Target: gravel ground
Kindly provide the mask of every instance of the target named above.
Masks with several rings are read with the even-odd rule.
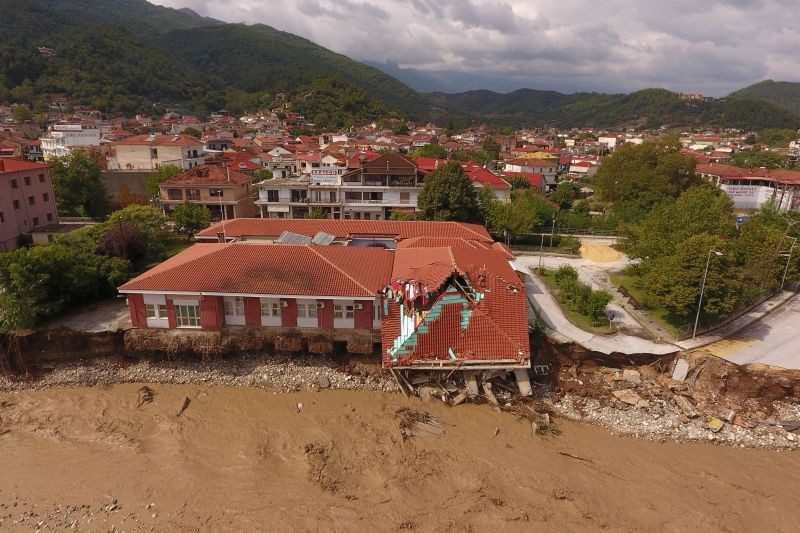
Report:
[[[40,389],[55,387],[97,386],[119,383],[204,384],[233,387],[243,386],[268,388],[280,392],[291,392],[319,388],[396,392],[400,391],[392,378],[372,375],[355,375],[334,361],[316,356],[271,356],[255,357],[249,356],[240,358],[210,359],[203,361],[144,361],[129,362],[118,359],[102,359],[59,365],[30,378],[23,379],[0,376],[0,391]]]

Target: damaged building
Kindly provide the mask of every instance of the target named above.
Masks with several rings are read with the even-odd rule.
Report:
[[[493,241],[483,226],[450,222],[244,219],[215,224],[198,235],[198,243],[118,288],[126,295],[134,328],[175,330],[170,333],[192,335],[194,330],[216,332],[238,328],[257,328],[293,332],[307,338],[324,335],[341,339],[351,335],[365,335],[380,347],[383,366],[393,372],[434,371],[463,371],[467,386],[474,380],[475,371],[522,370],[518,377],[532,364],[528,332],[528,303],[524,286],[508,262],[514,257],[506,247]]]

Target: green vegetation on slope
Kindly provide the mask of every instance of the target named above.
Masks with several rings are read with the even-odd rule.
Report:
[[[728,95],[727,99],[741,99],[745,98],[767,102],[785,109],[795,114],[800,115],[800,83],[796,82],[776,82],[772,80],[766,80],[736,91]]]

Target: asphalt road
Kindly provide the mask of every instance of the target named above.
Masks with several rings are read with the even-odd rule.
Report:
[[[701,349],[738,364],[756,363],[791,369],[800,369],[800,296],[796,296],[785,304],[762,319],[749,326],[732,337],[715,342]]]

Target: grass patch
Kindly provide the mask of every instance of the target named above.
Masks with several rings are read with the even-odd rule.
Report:
[[[644,290],[641,285],[641,278],[623,273],[608,274],[613,285],[617,287],[624,286],[628,292],[638,303],[641,310],[645,312],[656,322],[662,327],[674,335],[678,334],[682,326],[685,330],[686,324],[677,324],[673,323],[673,318],[665,308],[657,304],[655,298]]]
[[[617,329],[605,316],[599,317],[599,325],[595,326],[589,316],[579,312],[572,303],[563,301],[559,294],[558,286],[555,279],[556,270],[551,269],[542,269],[536,273],[552,291],[555,295],[569,321],[581,329],[591,333],[607,335],[615,333]]]

